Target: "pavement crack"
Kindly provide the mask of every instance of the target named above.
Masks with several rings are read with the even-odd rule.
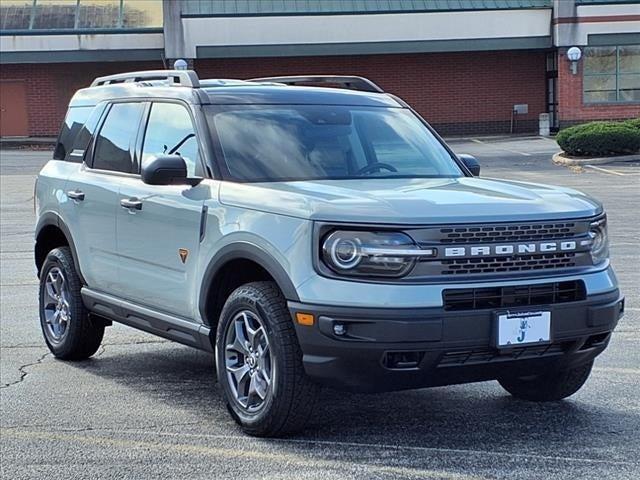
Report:
[[[42,362],[47,356],[51,354],[49,351],[41,356],[34,362],[22,365],[18,369],[20,376],[20,378],[14,382],[6,383],[0,386],[0,389],[4,389],[22,383],[29,374],[27,370],[28,368],[42,363]]]
[[[114,342],[104,343],[101,345],[106,346],[117,346],[134,345],[151,344],[155,344],[174,343],[168,340],[139,340],[141,341],[121,342]]]

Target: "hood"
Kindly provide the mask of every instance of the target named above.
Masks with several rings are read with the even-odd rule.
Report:
[[[534,220],[576,218],[592,216],[602,211],[602,204],[582,193],[571,189],[530,183],[471,177],[456,178],[332,180],[259,183],[237,183],[223,182],[220,191],[220,201],[227,205],[320,221],[386,224],[414,224],[484,222],[519,220]]]

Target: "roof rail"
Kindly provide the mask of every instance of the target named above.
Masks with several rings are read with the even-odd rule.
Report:
[[[384,93],[383,89],[367,78],[356,76],[317,75],[309,76],[297,76],[269,77],[249,79],[248,81],[262,83],[279,83],[289,85],[295,85],[313,83],[319,83],[336,84],[340,85],[344,88],[361,91],[380,93]]]
[[[97,78],[92,82],[91,87],[122,83],[130,83],[143,82],[157,80],[169,80],[174,84],[194,88],[199,88],[200,84],[198,76],[194,70],[151,70],[149,71],[142,71],[125,73],[106,76]]]

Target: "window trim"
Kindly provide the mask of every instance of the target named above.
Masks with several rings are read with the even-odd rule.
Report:
[[[615,72],[611,73],[585,73],[584,63],[583,63],[582,74],[582,105],[587,106],[609,105],[607,106],[619,105],[623,106],[628,105],[636,105],[640,104],[640,100],[618,100],[620,91],[619,85],[619,81],[621,74],[620,69],[620,47],[640,46],[636,44],[631,45],[594,45],[585,47],[585,49],[596,48],[615,48]],[[585,77],[601,77],[603,76],[615,76],[615,86],[616,100],[587,101],[585,98]],[[622,75],[640,75],[640,71],[638,72],[624,72]],[[586,62],[586,56],[584,62]]]

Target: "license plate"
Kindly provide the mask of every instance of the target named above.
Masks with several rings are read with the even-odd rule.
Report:
[[[547,311],[523,311],[519,312],[509,312],[497,314],[497,343],[498,347],[512,347],[522,345],[550,342],[550,332],[551,312]]]

